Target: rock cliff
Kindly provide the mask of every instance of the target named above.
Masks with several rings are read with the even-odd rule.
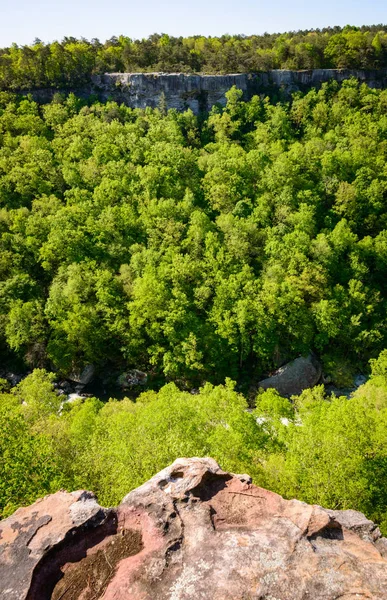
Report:
[[[333,79],[340,82],[353,76],[372,87],[387,87],[387,69],[373,70],[355,70],[315,69],[317,70],[299,71],[275,70],[253,74],[205,75],[190,75],[178,73],[112,73],[99,76],[93,76],[91,81],[82,88],[73,91],[81,97],[88,97],[93,95],[103,101],[111,99],[134,108],[157,107],[163,97],[168,108],[174,108],[180,111],[191,108],[195,114],[208,110],[216,103],[225,104],[225,93],[234,85],[243,90],[245,99],[249,99],[255,94],[263,94],[282,91],[286,96],[297,90],[305,91],[313,87],[320,87],[323,83]],[[48,102],[58,90],[53,89],[29,91],[37,101]]]
[[[322,600],[387,599],[387,542],[373,523],[356,511],[331,511],[294,500],[288,501],[276,494],[252,485],[249,476],[226,473],[211,458],[178,460],[142,486],[128,494],[116,509],[104,509],[99,506],[93,494],[81,491],[70,493],[61,491],[38,501],[29,507],[20,509],[0,524],[0,598],[4,600],[95,600],[100,598],[106,600],[265,600]]]

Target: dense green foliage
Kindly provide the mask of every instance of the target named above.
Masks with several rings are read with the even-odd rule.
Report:
[[[4,92],[0,98],[0,333],[3,351],[14,351],[34,366],[54,367],[65,373],[92,361],[98,368],[134,366],[175,381],[220,383],[228,376],[239,380],[244,375],[260,374],[280,361],[313,349],[330,365],[337,365],[337,358],[363,365],[387,345],[387,209],[387,94],[349,80],[340,89],[336,83],[294,98],[290,104],[273,104],[257,97],[245,104],[235,88],[229,91],[226,110],[214,108],[206,120],[197,119],[191,112],[131,109],[114,103],[86,105],[71,94],[42,107]]]
[[[63,88],[84,85],[91,75],[107,72],[141,72],[146,71],[223,73],[264,71],[271,69],[354,68],[378,68],[387,66],[387,28],[383,25],[365,27],[336,27],[317,30],[247,36],[237,35],[225,35],[219,38],[196,36],[186,38],[155,34],[146,39],[134,40],[124,36],[114,37],[104,43],[94,38],[91,42],[84,39],[66,38],[61,42],[46,44],[37,39],[33,45],[20,47],[15,44],[8,48],[0,49],[0,89],[23,89],[54,86]]]
[[[387,350],[374,362],[371,379],[349,399],[324,396],[322,386],[304,392],[290,402],[271,390],[258,395],[256,408],[252,413],[246,411],[247,403],[228,380],[225,386],[206,385],[195,395],[181,391],[172,382],[157,392],[144,392],[135,403],[127,399],[120,402],[112,400],[105,404],[93,398],[58,407],[58,399],[51,383],[52,377],[43,370],[36,370],[12,391],[0,393],[0,515],[7,515],[20,505],[61,487],[76,489],[84,487],[95,490],[102,504],[117,504],[126,493],[180,456],[213,456],[227,470],[250,473],[256,483],[285,495],[336,509],[357,508],[381,524],[387,533]]]
[[[3,359],[18,358],[35,367],[52,368],[64,374],[93,362],[99,371],[139,367],[169,383],[158,392],[149,390],[136,400],[102,402],[94,398],[62,405],[53,385],[54,376],[39,368],[11,390],[0,380],[0,509],[2,516],[46,493],[62,488],[92,488],[104,504],[111,504],[179,456],[212,455],[227,470],[251,473],[257,483],[289,496],[335,508],[358,508],[387,528],[387,332],[387,115],[387,91],[372,90],[352,79],[340,87],[335,82],[281,104],[257,97],[245,103],[236,87],[228,92],[226,109],[215,107],[209,115],[198,118],[189,112],[132,109],[112,103],[88,103],[71,94],[43,106],[3,91],[0,95],[0,342]],[[326,397],[321,386],[288,401],[271,390],[257,395],[255,412],[246,412],[247,401],[235,390],[228,377],[249,383],[279,363],[313,349],[336,381],[348,379],[348,369],[371,362],[372,378],[349,399]],[[202,385],[197,395],[176,386]]]
[[[380,354],[379,359],[371,361],[372,371],[370,380],[362,386],[348,399],[344,397],[326,397],[323,386],[305,391],[290,404],[287,400],[280,398],[276,392],[270,390],[258,396],[256,414],[266,416],[266,421],[263,426],[270,438],[264,462],[264,485],[288,497],[297,497],[309,502],[336,509],[354,508],[367,514],[380,523],[385,535],[387,528],[387,350]]]

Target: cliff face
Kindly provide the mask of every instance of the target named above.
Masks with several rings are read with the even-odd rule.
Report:
[[[262,94],[280,90],[286,95],[298,90],[305,91],[313,87],[320,87],[323,83],[333,79],[340,82],[353,76],[372,87],[387,87],[387,68],[376,71],[319,69],[307,71],[293,71],[277,70],[256,74],[204,75],[171,74],[155,73],[113,73],[93,77],[92,82],[81,89],[72,91],[83,97],[94,95],[103,101],[111,99],[134,108],[157,107],[164,96],[168,108],[174,108],[180,111],[191,108],[195,114],[208,110],[216,103],[225,104],[225,93],[234,85],[243,90],[245,99],[249,99],[255,94]],[[30,92],[36,100],[43,102],[50,101],[57,90],[49,89],[47,90],[34,90]]]
[[[366,598],[387,599],[387,542],[373,523],[355,511],[331,511],[294,500],[287,501],[276,494],[252,485],[249,477],[224,473],[213,459],[178,459],[178,460],[142,486],[128,494],[116,509],[102,509],[90,492],[59,492],[18,511],[0,523],[0,598],[7,600],[97,600],[239,600],[243,599],[324,600]]]

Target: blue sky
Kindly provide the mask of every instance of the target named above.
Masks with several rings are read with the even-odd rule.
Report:
[[[123,34],[133,38],[146,37],[154,32],[185,36],[193,34],[218,35],[225,33],[243,33],[247,34],[322,27],[330,25],[353,25],[387,23],[387,0],[323,0],[306,2],[302,0],[170,0],[164,2],[159,0],[0,0],[0,48],[14,43],[29,44],[37,37],[45,41],[50,41],[68,36],[92,38],[96,37],[103,41],[111,36]]]

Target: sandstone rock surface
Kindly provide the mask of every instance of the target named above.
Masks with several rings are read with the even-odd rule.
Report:
[[[281,367],[271,376],[259,382],[259,387],[265,389],[273,388],[277,390],[281,395],[285,396],[298,395],[305,389],[312,387],[317,384],[321,376],[322,371],[321,366],[310,354],[308,357],[300,357]]]
[[[252,485],[249,476],[226,473],[210,458],[179,459],[142,486],[128,494],[117,508],[109,510],[99,507],[93,495],[87,492],[59,492],[18,511],[0,523],[0,599],[57,600],[260,600],[324,600],[387,599],[387,574],[386,541],[373,523],[356,511],[331,511],[294,500],[288,501],[276,494]]]

